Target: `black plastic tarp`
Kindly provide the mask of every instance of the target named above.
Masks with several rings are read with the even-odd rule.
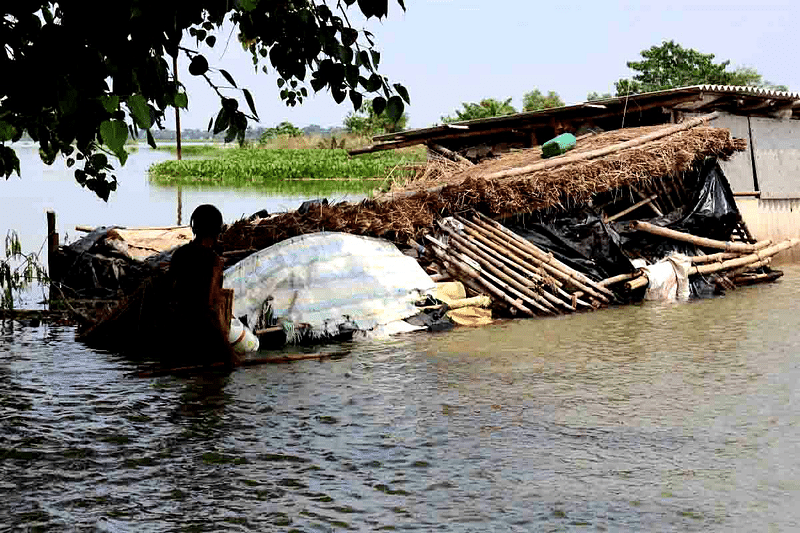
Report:
[[[702,237],[725,241],[729,240],[734,229],[741,219],[732,191],[716,159],[707,159],[696,171],[686,176],[684,182],[687,190],[692,192],[691,201],[665,216],[646,220],[652,224]],[[617,222],[612,224],[613,229],[620,235],[619,241],[629,257],[642,257],[655,261],[673,252],[695,255],[699,254],[702,249],[692,244],[668,239],[643,232],[628,230],[626,222]]]
[[[504,222],[510,229],[569,266],[598,280],[635,270],[629,260],[642,257],[654,262],[674,251],[695,256],[699,250],[693,245],[627,229],[627,222],[604,223],[599,212],[588,205],[548,217],[541,217],[533,221],[520,217]],[[710,158],[684,177],[684,186],[691,196],[691,201],[660,218],[642,219],[660,226],[718,240],[728,240],[740,218],[732,191],[716,159]],[[634,217],[645,211],[636,211],[630,216]]]

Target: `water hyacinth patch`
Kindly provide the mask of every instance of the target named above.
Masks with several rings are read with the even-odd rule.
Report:
[[[226,188],[257,188],[275,192],[304,194],[310,192],[343,191],[367,193],[377,188],[385,188],[390,180],[407,178],[414,170],[408,166],[421,163],[426,159],[424,151],[374,153],[351,158],[344,149],[314,149],[292,150],[270,149],[226,149],[217,157],[209,159],[163,161],[150,167],[150,178],[152,182],[167,186],[210,186]]]

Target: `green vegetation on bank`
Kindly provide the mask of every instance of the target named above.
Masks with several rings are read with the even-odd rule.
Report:
[[[235,188],[257,188],[274,192],[305,194],[309,193],[318,194],[340,191],[368,193],[377,188],[385,187],[390,180],[401,179],[408,176],[414,169],[408,166],[425,162],[425,149],[418,149],[379,152],[350,158],[344,149],[244,149],[233,148],[220,150],[218,156],[210,159],[174,160],[160,162],[150,167],[150,180],[160,185]]]
[[[224,149],[221,144],[216,145],[212,144],[182,144],[181,150],[182,156],[191,157],[210,157],[219,155]],[[174,145],[158,145],[155,150],[166,151],[173,153],[177,153],[177,146],[173,144]]]

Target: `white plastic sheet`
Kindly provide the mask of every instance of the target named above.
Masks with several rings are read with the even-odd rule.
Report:
[[[645,300],[688,300],[690,296],[690,288],[688,278],[688,273],[691,266],[690,258],[682,254],[673,254],[654,264],[644,268],[649,283],[645,296]]]
[[[292,238],[255,253],[224,271],[223,287],[234,289],[233,315],[237,317],[247,315],[249,324],[255,323],[267,298],[272,296],[273,317],[285,319],[295,325],[308,324],[314,336],[334,335],[340,332],[340,325],[363,331],[414,315],[419,311],[413,303],[425,292],[432,290],[435,284],[414,259],[403,254],[391,243],[383,240],[341,233],[321,232]]]

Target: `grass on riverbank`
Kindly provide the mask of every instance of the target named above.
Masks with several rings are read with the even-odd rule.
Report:
[[[228,148],[208,153],[216,156],[208,159],[174,160],[160,162],[150,168],[150,180],[160,185],[171,186],[238,188],[257,188],[276,192],[302,194],[320,194],[339,191],[368,193],[377,188],[385,188],[390,180],[407,178],[416,169],[412,166],[422,164],[426,157],[424,148],[418,148],[367,154],[350,158],[344,149],[286,149]]]
[[[181,152],[183,157],[214,157],[220,155],[224,149],[222,144],[182,144]],[[156,150],[161,151],[167,151],[174,154],[177,153],[177,148],[175,144],[169,145],[162,145],[157,145]]]

